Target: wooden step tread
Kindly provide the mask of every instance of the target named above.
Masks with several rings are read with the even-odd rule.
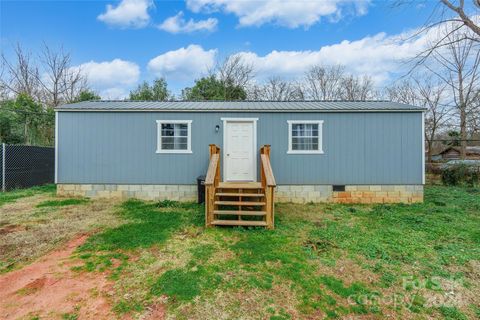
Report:
[[[262,187],[261,183],[257,182],[220,182],[217,188],[228,189],[261,189]]]
[[[215,201],[215,204],[218,205],[229,205],[248,206],[261,206],[265,205],[265,202],[261,202],[245,201]]]
[[[224,196],[247,197],[262,197],[266,196],[264,194],[250,193],[232,193],[220,192],[215,194],[218,196]]]
[[[236,220],[215,220],[211,222],[214,225],[218,225],[237,226],[267,226],[267,223],[264,221],[256,221]]]
[[[248,211],[228,210],[215,210],[214,213],[216,215],[235,215],[254,216],[265,216],[267,212],[263,211]]]

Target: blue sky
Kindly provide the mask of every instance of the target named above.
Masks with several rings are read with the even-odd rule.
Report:
[[[204,0],[171,1],[131,0],[116,1],[9,1],[1,0],[0,42],[3,52],[9,57],[12,45],[18,42],[35,54],[43,42],[53,46],[62,46],[72,54],[72,64],[81,68],[87,75],[93,87],[105,98],[121,98],[142,81],[161,76],[166,78],[172,91],[176,93],[207,72],[214,62],[230,54],[239,52],[256,68],[258,81],[275,75],[290,79],[300,79],[304,71],[314,64],[343,63],[350,73],[371,75],[378,87],[389,82],[404,71],[401,62],[424,45],[426,39],[404,40],[409,32],[421,26],[426,20],[436,2],[426,0],[420,5],[407,5],[396,8],[386,1],[350,0],[250,1]]]

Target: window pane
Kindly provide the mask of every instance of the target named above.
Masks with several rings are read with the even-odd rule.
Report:
[[[177,138],[178,137],[174,138],[174,149],[179,150],[187,150],[187,140],[186,136],[184,139],[183,137]]]
[[[188,134],[188,125],[186,124],[175,124],[175,136],[185,136],[185,138]]]
[[[291,131],[292,139],[292,150],[301,151],[315,151],[319,150],[319,124],[303,123],[298,123],[296,124],[292,124],[292,133]]]
[[[164,150],[188,150],[188,123],[163,123],[161,126],[161,148]]]
[[[162,124],[162,131],[161,129],[162,136],[174,136],[174,126],[171,124]]]
[[[172,150],[174,149],[174,145],[172,144],[162,143],[162,150]]]

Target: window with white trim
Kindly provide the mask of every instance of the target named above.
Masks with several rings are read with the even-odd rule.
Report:
[[[191,153],[191,126],[192,120],[157,120],[157,153]]]
[[[288,121],[289,139],[289,144],[288,153],[306,154],[309,153],[323,153],[322,142],[322,138],[323,120],[292,120]]]

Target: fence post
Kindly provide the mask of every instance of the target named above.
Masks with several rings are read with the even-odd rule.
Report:
[[[5,143],[2,143],[2,192],[5,192],[5,183],[6,179],[5,175],[6,171],[5,165],[6,163],[6,147]]]

